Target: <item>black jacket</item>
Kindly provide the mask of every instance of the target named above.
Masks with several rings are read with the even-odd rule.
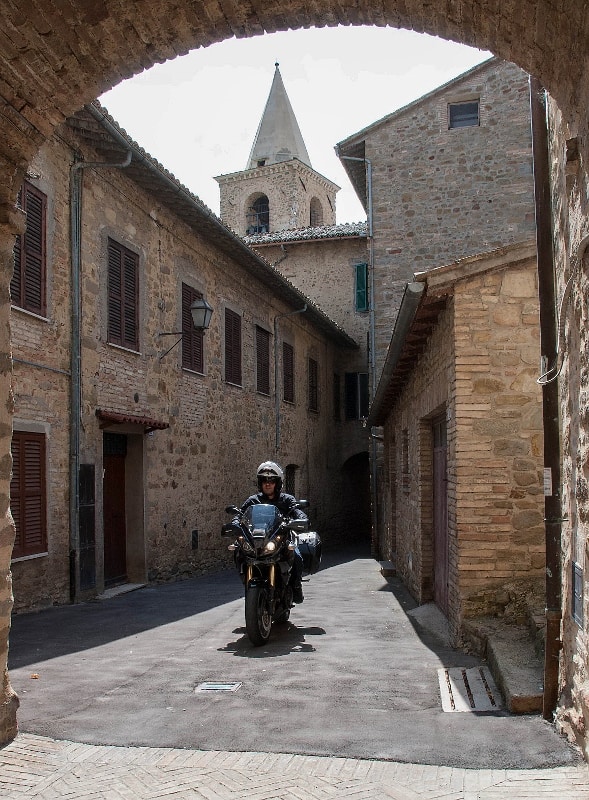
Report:
[[[268,499],[261,491],[247,498],[240,508],[243,513],[249,507],[256,504],[271,504],[276,506],[281,514],[291,518],[308,520],[307,515],[300,509],[294,508],[294,504],[297,502],[295,497],[289,494],[282,492],[272,500]]]

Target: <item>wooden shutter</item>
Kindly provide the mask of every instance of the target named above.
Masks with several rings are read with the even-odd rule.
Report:
[[[47,552],[46,501],[45,450],[45,435],[23,432],[14,432],[11,445],[13,466],[10,490],[11,496],[11,509],[16,527],[16,538],[13,553],[14,558]]]
[[[46,210],[47,200],[46,195],[25,181],[19,195],[19,202],[26,215],[26,229],[24,235],[16,237],[14,252],[14,271],[10,286],[12,303],[31,312],[41,315],[46,315]]]
[[[339,374],[335,373],[333,375],[333,415],[335,420],[339,422],[341,419],[341,379]]]
[[[258,392],[266,395],[270,395],[270,336],[269,332],[262,328],[256,326],[256,387]]]
[[[133,350],[138,350],[138,256],[118,243],[109,239],[108,244],[108,341]]]
[[[309,396],[308,400],[309,406],[309,410],[316,411],[318,410],[318,364],[316,360],[309,358],[308,363],[308,388]]]
[[[283,346],[283,399],[287,402],[294,402],[294,351],[292,346],[284,341]]]
[[[203,345],[203,331],[195,330],[190,309],[191,305],[194,300],[202,298],[202,294],[186,284],[182,284],[182,367],[188,369],[201,373],[204,371]]]
[[[229,309],[225,309],[225,377],[226,381],[240,386],[242,381],[241,362],[241,317]]]

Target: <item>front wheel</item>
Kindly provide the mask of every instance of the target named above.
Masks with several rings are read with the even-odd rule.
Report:
[[[245,614],[246,630],[251,642],[255,646],[259,646],[264,644],[269,640],[272,619],[269,607],[269,597],[267,589],[261,586],[253,586],[246,589],[245,600]]]

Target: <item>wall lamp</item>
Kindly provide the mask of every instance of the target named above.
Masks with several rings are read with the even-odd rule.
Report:
[[[205,299],[202,297],[196,299],[191,303],[190,310],[194,329],[200,331],[204,334],[210,325],[213,309]],[[176,335],[180,337],[169,349],[159,356],[160,361],[183,340],[184,331],[177,331],[175,332],[161,332],[157,335],[162,336]]]

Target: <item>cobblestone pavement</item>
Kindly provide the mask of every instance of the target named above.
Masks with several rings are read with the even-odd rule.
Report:
[[[91,800],[156,800],[160,799],[205,800],[308,800],[336,798],[342,800],[503,800],[589,800],[589,773],[586,765],[530,770],[477,770],[344,758],[334,758],[281,754],[248,753],[139,747],[133,748],[87,745],[21,733],[15,741],[0,750],[0,796],[4,800],[50,800],[68,798]]]

